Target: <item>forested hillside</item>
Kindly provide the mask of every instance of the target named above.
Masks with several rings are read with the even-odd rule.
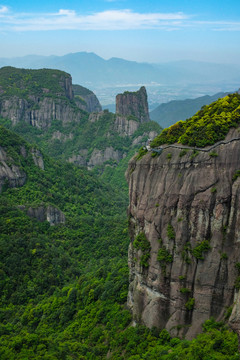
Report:
[[[0,358],[4,360],[41,359],[139,359],[182,359],[209,359],[209,354],[213,354],[213,359],[240,359],[237,350],[237,336],[227,330],[223,323],[217,324],[212,320],[205,324],[204,333],[192,342],[171,338],[165,330],[148,329],[143,326],[129,327],[132,321],[130,312],[125,307],[128,285],[127,248],[129,243],[126,216],[126,203],[120,190],[116,191],[109,186],[99,181],[93,174],[69,164],[57,163],[13,133],[0,127],[0,146],[2,157],[1,168],[16,171],[17,167],[25,177],[22,185],[12,183],[3,170],[0,178],[4,181],[0,201],[1,210],[0,233],[1,252],[0,259],[1,268],[0,349]],[[51,206],[64,214],[66,220],[51,226],[49,220],[39,218],[37,209]]]
[[[0,126],[0,277],[0,360],[47,359],[51,360],[98,359],[150,359],[199,359],[209,360],[209,353],[213,359],[239,360],[237,335],[230,331],[225,323],[216,323],[213,318],[205,323],[202,334],[192,341],[172,338],[165,329],[148,329],[141,325],[134,326],[132,316],[126,305],[127,301],[129,271],[127,254],[129,245],[127,207],[127,185],[124,179],[124,173],[128,162],[140,145],[146,141],[149,135],[160,132],[159,126],[153,122],[142,122],[129,114],[125,118],[120,114],[113,115],[107,111],[90,114],[83,110],[72,92],[70,75],[58,71],[46,70],[35,72],[3,68],[0,78],[1,123],[8,127]],[[115,160],[111,158],[99,163],[93,161],[100,153],[104,155],[107,148],[121,156]],[[75,87],[76,96],[89,96],[89,90]],[[86,164],[93,164],[94,172],[86,170]],[[226,314],[226,320],[230,314],[230,309]],[[82,164],[81,156],[86,157]],[[76,166],[64,160],[72,161]]]
[[[222,92],[211,96],[207,95],[203,96],[193,99],[177,100],[173,100],[169,102],[161,104],[152,111],[150,113],[150,118],[158,123],[161,127],[165,128],[170,126],[181,120],[184,120],[192,116],[204,106],[208,105],[214,101],[227,95],[228,94]]]
[[[240,122],[240,93],[235,93],[227,96],[214,102],[209,105],[205,106],[193,116],[185,121],[180,121],[170,127],[163,130],[154,140],[151,144],[152,148],[163,144],[171,144],[177,142],[185,145],[203,147],[207,145],[212,145],[218,141],[223,140],[231,127],[237,127]]]
[[[56,159],[70,162],[91,169],[95,168],[99,173],[103,172],[106,166],[114,167],[134,149],[141,144],[145,144],[150,133],[158,134],[162,128],[155,122],[143,122],[135,116],[118,116],[105,110],[101,112],[101,107],[95,95],[89,90],[79,85],[72,85],[71,76],[64,72],[50,69],[30,70],[5,67],[0,70],[0,123],[22,136],[28,141],[36,144],[44,151]],[[136,109],[142,105],[138,101],[135,105]],[[146,91],[143,96],[147,98]],[[148,108],[146,111],[148,120]]]

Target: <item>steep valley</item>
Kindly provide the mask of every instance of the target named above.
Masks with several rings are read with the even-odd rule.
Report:
[[[0,111],[1,115],[0,144],[0,360],[21,360],[25,359],[68,360],[102,359],[125,360],[178,360],[239,360],[238,341],[240,326],[239,304],[240,272],[239,244],[240,236],[240,179],[239,140],[240,108],[240,95],[233,95],[215,103],[185,122],[181,122],[161,132],[159,126],[149,120],[146,89],[142,87],[139,91],[118,94],[115,115],[102,110],[94,94],[78,85],[71,86],[71,75],[53,70],[34,71],[4,68],[0,72]],[[129,205],[127,218],[127,192],[123,177],[129,161],[127,176],[129,184]],[[147,150],[144,145],[149,137],[154,138]],[[223,142],[207,152],[218,141]]]

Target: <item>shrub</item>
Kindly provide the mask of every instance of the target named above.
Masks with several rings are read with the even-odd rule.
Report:
[[[175,232],[173,226],[169,223],[167,227],[167,235],[170,240],[174,240],[175,238]]]
[[[182,294],[190,293],[191,291],[191,289],[187,288],[181,288],[180,291]]]
[[[220,259],[222,260],[223,259],[228,259],[228,257],[226,253],[221,253]]]
[[[138,154],[136,158],[136,160],[140,160],[142,157],[148,153],[147,149],[145,147],[141,147],[138,152]]]
[[[233,180],[232,178],[233,181],[237,180],[238,177],[240,177],[240,170],[237,170],[233,176]]]
[[[190,299],[186,302],[185,306],[187,310],[191,311],[194,307],[195,302],[195,298],[188,298]]]
[[[186,155],[188,151],[188,149],[184,149],[180,151],[179,156],[180,158]]]
[[[140,264],[144,267],[149,267],[148,260],[150,258],[150,254],[151,246],[149,241],[148,241],[144,232],[140,232],[136,237],[133,243],[133,246],[137,249],[142,251],[142,254],[140,258]]]
[[[140,232],[136,237],[133,243],[133,246],[137,249],[139,250],[140,249],[143,251],[150,250],[151,247],[149,241],[148,241],[144,232]]]
[[[199,151],[195,150],[193,150],[193,151],[190,158],[193,159],[199,154]]]
[[[159,249],[157,259],[160,263],[161,268],[164,270],[166,269],[166,265],[173,262],[173,257],[167,249],[164,246]]]
[[[185,275],[180,275],[179,278],[179,280],[183,280],[187,278],[186,277]]]
[[[204,260],[204,258],[203,253],[209,251],[207,250],[211,249],[211,247],[209,243],[209,240],[204,240],[198,244],[192,251],[193,256],[194,256],[198,259]]]
[[[216,157],[219,155],[214,151],[213,151],[209,153],[209,156],[212,157]]]
[[[156,152],[151,152],[151,157],[154,158],[158,156],[160,154]]]

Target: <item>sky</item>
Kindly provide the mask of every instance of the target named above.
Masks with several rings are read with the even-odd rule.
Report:
[[[223,63],[229,63],[240,64],[240,0],[234,0],[230,2],[224,0],[154,0],[150,1],[136,0],[67,0],[55,1],[43,0],[39,1],[25,0],[0,1],[0,57],[17,57],[31,54],[42,55],[63,55],[82,51],[93,52],[105,59],[116,57],[142,62],[157,63],[180,60],[190,60]]]

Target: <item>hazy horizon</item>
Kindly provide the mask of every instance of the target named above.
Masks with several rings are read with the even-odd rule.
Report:
[[[240,3],[236,1],[231,1],[231,6],[226,2],[216,0],[196,2],[173,0],[169,3],[157,0],[153,0],[149,3],[142,0],[94,0],[90,2],[71,0],[67,2],[63,0],[51,2],[44,0],[38,2],[10,0],[6,3],[0,1],[0,26],[1,48],[0,57],[9,58],[26,56],[30,54],[46,56],[62,56],[66,54],[80,52],[93,52],[105,59],[115,57],[137,62],[160,63],[185,60],[210,62],[224,64],[239,64],[240,49],[237,45],[240,41]]]
[[[93,54],[107,61],[115,58],[118,59],[135,62],[140,63],[146,63],[154,65],[162,64],[175,63],[188,62],[195,63],[199,63],[229,65],[239,65],[240,67],[240,60],[235,63],[227,62],[223,62],[211,60],[208,61],[204,60],[199,60],[193,59],[193,60],[185,58],[174,60],[174,59],[166,61],[160,61],[156,62],[148,61],[141,61],[137,59],[129,59],[122,57],[113,56],[107,57],[102,56],[95,52],[91,51],[87,51],[81,50],[83,51],[80,51],[65,53],[61,55],[57,55],[53,53],[49,55],[30,53],[25,55],[15,56],[0,56],[0,59],[11,59],[29,57],[62,57],[70,55],[72,55],[80,53]]]

